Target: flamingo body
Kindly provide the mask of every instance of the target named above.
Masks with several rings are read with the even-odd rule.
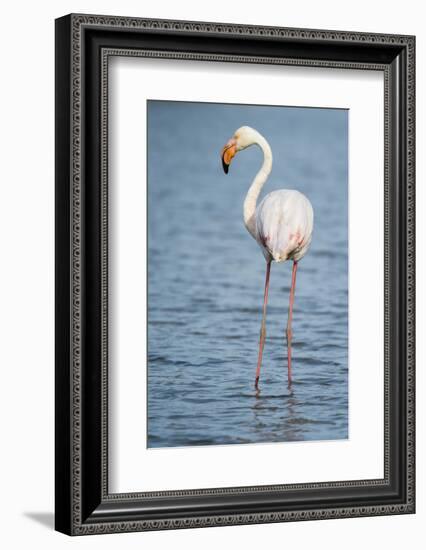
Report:
[[[303,194],[296,190],[280,190],[269,193],[264,198],[256,209],[255,215],[256,227],[256,240],[261,248],[266,260],[280,262],[290,260],[299,261],[306,253],[312,240],[313,222],[313,210],[310,202]]]

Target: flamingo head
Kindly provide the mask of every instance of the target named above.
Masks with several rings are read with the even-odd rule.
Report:
[[[247,126],[244,126],[235,131],[235,132],[231,139],[226,143],[221,152],[222,164],[225,174],[227,174],[229,170],[229,166],[236,153],[252,145],[257,142],[257,133],[254,129]]]

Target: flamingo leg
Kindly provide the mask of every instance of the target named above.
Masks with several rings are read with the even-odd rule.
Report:
[[[262,322],[261,326],[259,346],[258,359],[255,382],[255,388],[257,391],[259,381],[262,359],[264,344],[266,336],[266,314],[268,297],[269,285],[270,274],[271,264],[271,260],[267,261],[265,284],[264,294],[263,311]]]
[[[295,290],[296,283],[297,261],[293,261],[292,277],[289,304],[288,315],[288,319],[286,332],[287,342],[288,366],[288,384],[291,385],[292,377],[292,351],[291,347],[292,339],[292,325],[293,309]]]

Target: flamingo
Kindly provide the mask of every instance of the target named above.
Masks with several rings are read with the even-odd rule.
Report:
[[[222,164],[225,174],[229,172],[229,166],[234,156],[239,152],[253,145],[257,145],[263,152],[263,164],[254,179],[249,189],[244,202],[243,213],[245,227],[261,248],[266,261],[266,271],[261,329],[260,334],[258,357],[255,380],[255,389],[258,390],[263,351],[266,335],[266,315],[268,296],[271,265],[272,261],[281,262],[288,260],[293,260],[291,284],[286,332],[287,347],[288,385],[291,386],[292,378],[292,322],[297,270],[298,263],[304,256],[308,250],[311,242],[313,229],[313,208],[308,198],[299,191],[283,189],[271,192],[257,206],[257,199],[272,169],[272,151],[266,139],[256,130],[246,125],[236,130],[231,139],[226,143],[221,152]]]

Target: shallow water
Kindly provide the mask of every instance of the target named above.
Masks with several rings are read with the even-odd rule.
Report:
[[[347,157],[347,112],[342,110],[256,107],[150,101],[148,108],[148,408],[148,447],[156,447],[338,439],[347,438],[348,426]],[[265,262],[259,247],[245,229],[242,218],[242,205],[246,192],[262,161],[261,153],[255,146],[236,155],[227,176],[222,172],[219,151],[236,129],[248,124],[262,133],[270,143],[274,157],[273,169],[262,195],[279,188],[297,188],[311,200],[315,215],[313,240],[309,253],[299,262],[293,321],[293,385],[288,390],[285,334],[292,262],[272,263],[267,323],[267,334],[260,383],[260,393],[256,395],[254,383],[262,309]]]

